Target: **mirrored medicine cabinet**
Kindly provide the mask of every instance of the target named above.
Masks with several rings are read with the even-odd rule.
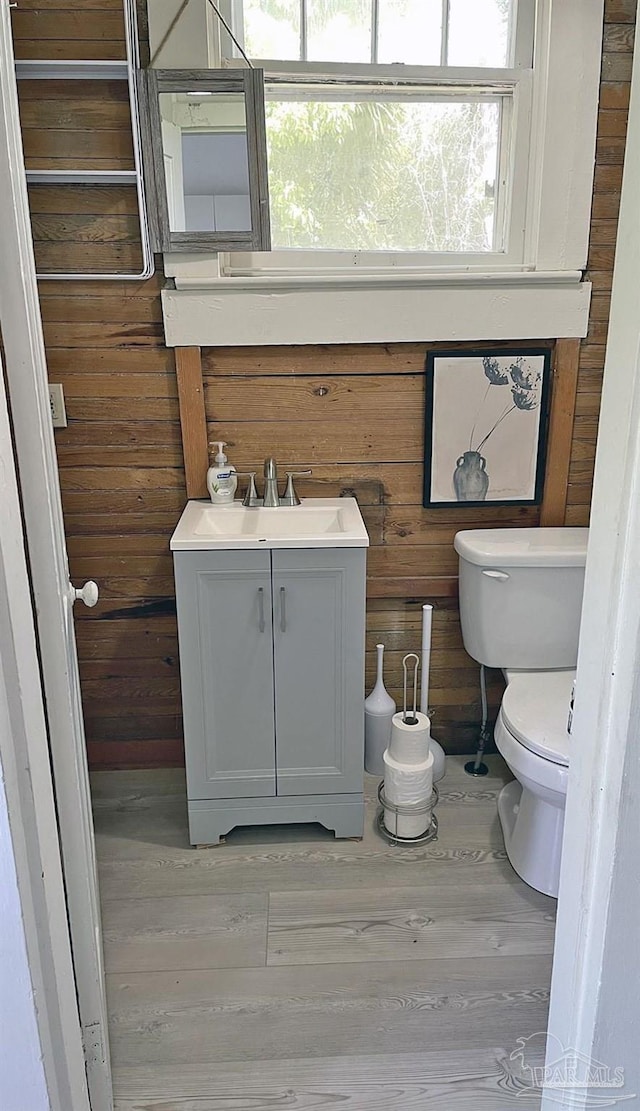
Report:
[[[170,70],[146,69],[141,83],[146,124],[144,140],[145,166],[159,249],[165,252],[211,252],[227,250],[270,251],[270,237],[263,71],[256,69],[228,70]]]

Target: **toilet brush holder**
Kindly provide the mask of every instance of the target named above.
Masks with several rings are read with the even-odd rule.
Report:
[[[396,703],[386,690],[383,677],[383,664],[384,644],[377,644],[377,673],[375,686],[364,702],[365,728],[365,769],[369,774],[380,775],[384,774],[383,754],[390,742],[392,721],[396,711]]]

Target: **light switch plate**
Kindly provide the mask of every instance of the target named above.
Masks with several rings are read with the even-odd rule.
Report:
[[[61,383],[49,383],[49,394],[51,409],[52,423],[54,428],[62,428],[67,427],[67,420],[64,400],[63,387]]]

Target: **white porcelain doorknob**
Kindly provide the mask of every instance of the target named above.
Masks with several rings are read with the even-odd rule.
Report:
[[[98,603],[99,593],[98,585],[92,580],[88,580],[81,589],[73,588],[73,596],[74,600],[80,600],[88,607],[93,607]]]

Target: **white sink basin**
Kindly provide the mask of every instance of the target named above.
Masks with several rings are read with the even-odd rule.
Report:
[[[252,548],[366,547],[370,542],[355,498],[332,498],[328,499],[303,499],[299,506],[271,508],[245,508],[240,501],[228,506],[217,506],[205,501],[189,501],[171,539],[171,550],[245,549]]]

